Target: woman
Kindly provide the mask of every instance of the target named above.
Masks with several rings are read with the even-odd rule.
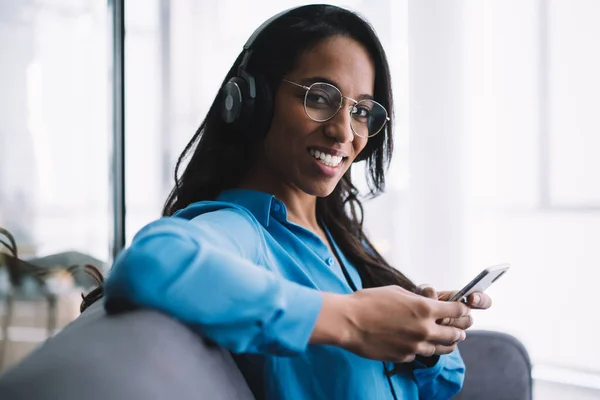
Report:
[[[389,265],[371,244],[362,229],[358,192],[351,180],[350,167],[356,161],[366,161],[372,194],[379,194],[384,188],[384,171],[392,151],[392,98],[388,62],[379,40],[368,23],[355,14],[333,6],[313,5],[292,9],[259,28],[233,66],[207,116],[179,159],[178,169],[190,154],[191,158],[180,178],[166,203],[163,218],[143,228],[116,261],[105,286],[106,307],[109,312],[132,306],[155,307],[194,327],[203,336],[232,351],[239,366],[257,399],[443,399],[452,397],[462,386],[464,366],[456,346],[472,323],[467,304],[438,301],[434,289],[420,290],[407,278]],[[488,308],[490,298],[480,293],[480,307]]]

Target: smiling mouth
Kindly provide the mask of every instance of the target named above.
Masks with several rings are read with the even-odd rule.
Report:
[[[334,156],[325,153],[318,150],[313,149],[309,149],[310,154],[318,161],[323,164],[330,167],[334,168],[339,166],[346,157],[338,156]]]

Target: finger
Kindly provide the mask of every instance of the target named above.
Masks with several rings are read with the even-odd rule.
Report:
[[[468,296],[467,301],[468,305],[473,308],[482,309],[487,309],[491,307],[492,301],[490,297],[484,293],[480,292],[476,292]]]
[[[466,338],[466,334],[464,330],[457,328],[453,326],[447,326],[435,324],[435,326],[432,330],[428,341],[436,345],[444,345],[449,346],[453,344],[463,340]]]
[[[438,345],[435,346],[435,354],[438,355],[450,354],[451,353],[456,349],[457,345],[455,344],[454,344],[450,346]]]
[[[449,301],[454,295],[458,291],[442,291],[438,293],[438,300],[443,301]]]
[[[473,325],[473,320],[471,315],[467,315],[467,316],[459,318],[445,318],[439,322],[442,325],[455,327],[460,329],[465,330],[469,328]]]
[[[470,314],[470,307],[469,307],[461,302],[435,302],[434,304],[430,304],[432,311],[432,316],[437,319],[450,318],[459,318]]]
[[[417,355],[420,355],[426,357],[430,357],[436,354],[436,349],[437,345],[427,342],[423,342],[421,343],[420,343],[416,352]]]
[[[427,284],[423,284],[418,287],[418,293],[423,296],[426,297],[433,299],[438,299],[438,296],[436,291],[431,285]]]
[[[411,354],[403,357],[396,362],[401,363],[409,363],[414,361],[416,356],[415,354]]]

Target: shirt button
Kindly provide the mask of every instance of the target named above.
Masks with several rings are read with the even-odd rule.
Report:
[[[273,210],[274,212],[278,212],[282,209],[281,208],[280,204],[276,203],[275,202],[273,206]]]
[[[327,258],[326,263],[330,266],[332,266],[334,263],[334,259],[332,257],[328,257],[330,258]]]

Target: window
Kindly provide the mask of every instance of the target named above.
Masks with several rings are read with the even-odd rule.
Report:
[[[110,111],[109,19],[106,0],[50,0],[44,1],[0,1],[0,107],[2,114],[0,121],[0,225],[14,235],[21,259],[34,260],[37,265],[49,267],[89,263],[101,268],[110,260],[112,215],[110,211],[109,178],[111,150]],[[34,287],[24,282],[17,294],[12,317],[7,318],[6,285],[8,281],[5,265],[0,268],[0,313],[3,323],[9,322],[6,336],[0,339],[8,343],[0,360],[0,370],[20,360],[47,338],[48,330],[61,328],[79,315],[79,289],[61,294],[55,306],[49,308],[44,295],[36,296]]]
[[[464,178],[464,231],[462,253],[465,260],[464,281],[486,266],[504,261],[512,263],[512,270],[489,291],[495,299],[494,311],[476,316],[477,327],[508,331],[524,341],[536,365],[600,372],[599,352],[591,347],[600,318],[592,305],[597,303],[596,288],[598,258],[597,239],[600,234],[600,165],[594,153],[599,147],[600,122],[597,115],[600,61],[595,43],[600,31],[593,17],[600,12],[600,3],[593,1],[578,0],[569,2],[487,1],[469,3],[465,36],[466,72],[465,92],[467,101],[466,136],[462,150],[465,157]]]
[[[107,9],[105,0],[56,1],[0,2],[0,46],[3,56],[0,65],[0,106],[3,111],[0,121],[0,224],[14,234],[22,257],[26,258],[73,250],[107,261],[109,257],[110,217],[109,212],[110,108],[109,98],[110,88]]]

